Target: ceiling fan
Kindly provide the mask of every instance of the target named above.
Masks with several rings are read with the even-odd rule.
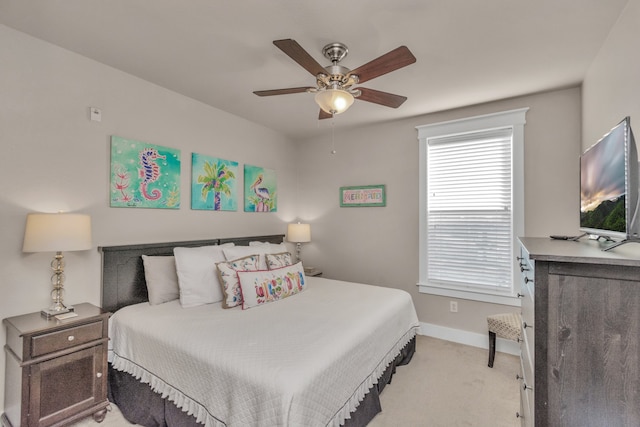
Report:
[[[323,55],[333,63],[324,68],[312,57],[293,39],[274,40],[275,45],[296,62],[316,77],[316,87],[301,87],[271,90],[253,91],[257,96],[267,96],[289,94],[306,92],[315,94],[315,99],[320,108],[319,119],[331,118],[335,114],[339,114],[347,110],[353,103],[355,98],[393,108],[397,108],[406,101],[406,97],[363,87],[354,88],[355,85],[368,81],[416,62],[416,58],[406,46],[401,46],[353,70],[337,64],[348,54],[347,46],[341,43],[332,43],[325,46],[322,50]]]

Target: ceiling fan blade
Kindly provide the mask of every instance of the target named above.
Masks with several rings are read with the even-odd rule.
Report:
[[[356,88],[361,91],[361,95],[355,99],[374,103],[393,108],[397,108],[401,105],[406,101],[407,97],[402,96],[380,91],[361,87]]]
[[[388,73],[416,62],[416,58],[415,57],[406,46],[401,46],[393,50],[351,71],[348,75],[357,75],[359,78],[359,84]]]
[[[277,40],[273,41],[274,44],[292,59],[304,68],[314,76],[321,73],[326,74],[326,70],[312,57],[293,39],[285,39],[281,40]]]
[[[333,117],[333,115],[324,111],[325,110],[320,109],[319,114],[319,115],[318,119],[321,120],[331,118]]]
[[[295,88],[278,89],[270,90],[254,91],[253,93],[259,96],[267,96],[280,95],[307,92],[308,89],[317,89],[313,87],[297,87]]]

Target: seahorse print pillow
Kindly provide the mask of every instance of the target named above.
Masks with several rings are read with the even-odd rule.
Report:
[[[216,264],[221,285],[224,296],[222,303],[222,308],[231,308],[242,304],[242,295],[239,284],[237,273],[239,271],[255,271],[259,269],[260,256],[257,254],[235,260],[224,262],[220,262]]]
[[[273,270],[263,271],[239,271],[237,272],[243,299],[243,309],[247,309],[268,303],[278,301],[296,294],[304,290],[306,286],[306,280],[301,262],[293,265]]]
[[[271,254],[266,254],[266,260],[268,269],[271,270],[288,266],[293,264],[292,261],[292,255],[288,251],[283,253]]]

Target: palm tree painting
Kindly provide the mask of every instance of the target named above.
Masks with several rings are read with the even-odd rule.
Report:
[[[244,212],[277,212],[277,198],[276,190],[277,188],[276,175],[274,170],[248,165],[244,165]]]
[[[226,160],[203,155],[196,153],[192,153],[192,176],[191,207],[195,210],[237,211],[237,176],[238,163],[233,161]]]

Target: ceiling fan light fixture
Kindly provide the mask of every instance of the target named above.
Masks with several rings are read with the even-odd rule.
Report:
[[[315,96],[315,101],[322,110],[329,114],[339,114],[347,110],[354,102],[354,96],[350,93],[342,89],[325,89],[317,92]]]

